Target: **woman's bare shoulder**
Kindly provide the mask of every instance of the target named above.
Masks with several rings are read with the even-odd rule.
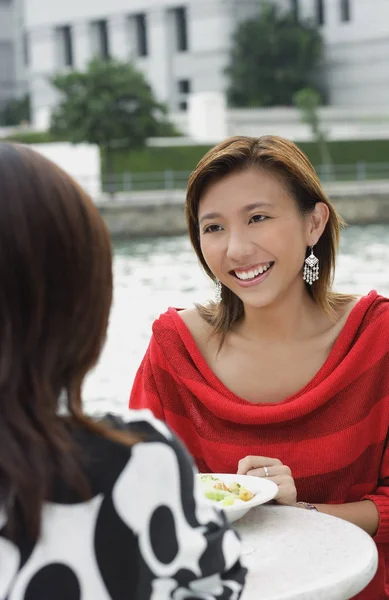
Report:
[[[212,333],[212,329],[210,324],[202,317],[199,311],[195,306],[190,308],[184,309],[179,311],[178,314],[185,324],[189,330],[197,345],[202,349],[204,345],[208,343]]]

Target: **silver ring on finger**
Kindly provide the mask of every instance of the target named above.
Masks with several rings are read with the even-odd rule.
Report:
[[[264,469],[265,477],[269,477],[270,475],[268,467],[264,466],[263,469]]]

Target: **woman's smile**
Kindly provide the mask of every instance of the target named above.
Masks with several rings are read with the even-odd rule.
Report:
[[[231,270],[230,273],[239,284],[243,287],[250,287],[259,283],[265,280],[269,275],[272,268],[274,264],[274,261],[270,261],[270,262],[257,265],[253,267]]]

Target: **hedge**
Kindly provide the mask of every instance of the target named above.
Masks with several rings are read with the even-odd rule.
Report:
[[[138,151],[130,151],[124,148],[119,148],[114,151],[113,163],[115,172],[119,174],[125,172],[159,172],[168,170],[188,172],[192,170],[204,154],[209,150],[210,146],[200,145],[190,145],[192,146],[151,147]],[[358,162],[375,163],[389,163],[389,140],[351,140],[347,141],[333,141],[328,144],[331,157],[334,164],[354,164]],[[54,137],[48,132],[42,133],[24,133],[16,134],[7,138],[24,143],[41,143],[57,141],[66,141],[58,137]],[[315,166],[321,163],[317,145],[313,143],[302,142],[298,144]],[[104,170],[104,154],[102,160]]]
[[[131,172],[159,172],[167,170],[180,171],[191,171],[211,146],[199,146],[165,147],[150,147],[142,151],[130,152],[123,149],[114,150],[114,169],[116,173]],[[358,162],[375,163],[389,163],[389,140],[366,140],[361,141],[335,141],[328,144],[331,157],[334,164],[354,164]],[[313,164],[318,166],[321,162],[319,152],[316,143],[300,142],[299,146],[307,155]]]
[[[45,132],[21,132],[10,135],[5,138],[6,140],[18,142],[24,144],[29,144],[50,143],[54,142],[67,141],[65,135],[54,135],[47,131]]]

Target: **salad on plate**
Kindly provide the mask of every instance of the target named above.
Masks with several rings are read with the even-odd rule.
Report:
[[[251,500],[255,497],[255,494],[236,481],[229,482],[223,481],[219,478],[210,474],[200,475],[200,482],[205,496],[209,499],[220,503],[221,506],[232,506],[236,504],[243,504]]]

